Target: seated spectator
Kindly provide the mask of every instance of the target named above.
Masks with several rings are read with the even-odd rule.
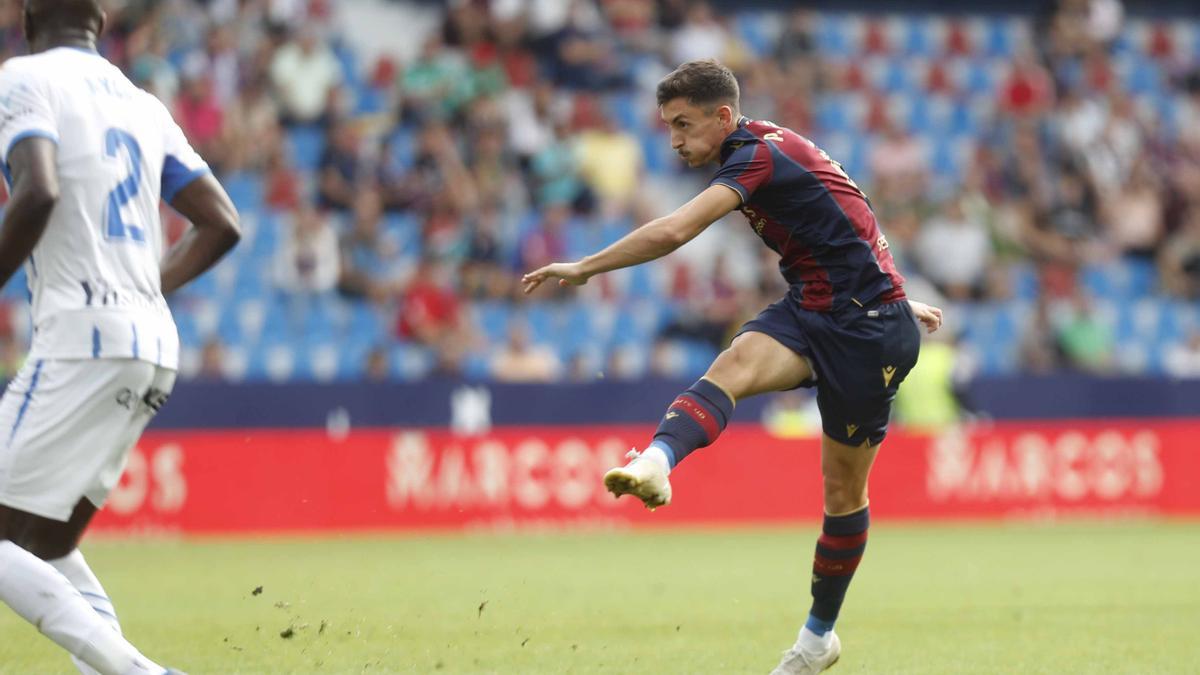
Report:
[[[265,161],[263,181],[264,187],[264,200],[268,206],[277,210],[286,212],[296,210],[301,202],[301,179],[296,169],[291,165],[286,152],[282,144],[276,144],[270,151]]]
[[[427,346],[443,345],[464,348],[469,340],[469,331],[462,313],[461,303],[450,281],[452,270],[429,259],[422,259],[403,295],[401,310],[397,322],[397,334],[402,339],[412,340]]]
[[[1106,241],[1119,253],[1129,253],[1143,257],[1153,257],[1160,244],[1165,232],[1164,207],[1160,182],[1146,161],[1142,159],[1135,164],[1128,181],[1116,188],[1111,193],[1101,196],[1107,224]]]
[[[591,202],[591,192],[579,176],[579,161],[570,134],[570,128],[564,121],[553,125],[553,136],[531,157],[530,170],[532,189],[537,205],[544,207],[549,204],[560,203],[582,205]]]
[[[578,136],[577,156],[580,175],[599,200],[605,215],[625,214],[631,210],[641,182],[644,161],[640,143],[635,136],[617,126],[613,117],[600,110],[598,100],[594,99],[580,99],[584,109],[580,116],[580,123],[583,127]]]
[[[332,50],[319,37],[315,28],[309,24],[298,28],[296,36],[278,49],[270,66],[270,75],[282,107],[283,123],[288,126],[300,124],[319,124],[323,126],[328,122],[329,106],[335,91],[342,81],[343,77],[341,66]]]
[[[294,214],[275,257],[275,277],[277,285],[283,290],[298,295],[318,295],[333,289],[338,281],[340,268],[337,237],[326,216],[310,205],[304,204]]]
[[[381,304],[387,303],[398,295],[405,266],[397,242],[382,232],[382,202],[378,192],[369,189],[359,190],[356,197],[350,230],[342,237],[340,275],[337,288],[342,294],[354,298],[365,299]]]
[[[1070,307],[1070,311],[1061,322],[1057,334],[1058,343],[1068,365],[1079,371],[1095,374],[1107,374],[1112,372],[1114,365],[1114,338],[1110,329],[1098,316],[1091,302],[1083,292],[1077,292]]]
[[[282,141],[279,123],[279,109],[269,94],[266,82],[260,79],[246,82],[225,112],[222,138],[229,154],[228,163],[231,169],[243,169],[262,170],[267,164],[272,152]]]
[[[1039,64],[1031,49],[1024,49],[1017,54],[1008,76],[1000,88],[1000,108],[1014,117],[1031,117],[1043,114],[1054,102],[1054,83],[1046,69]]]
[[[1161,248],[1158,257],[1159,270],[1164,288],[1176,296],[1188,299],[1200,299],[1200,206],[1193,206],[1184,218],[1183,224],[1175,235],[1169,238]]]
[[[507,343],[491,358],[490,371],[492,377],[501,382],[552,382],[558,379],[563,366],[554,350],[546,346],[531,344],[528,326],[519,321],[514,321],[509,328]]]
[[[469,298],[502,298],[515,291],[516,287],[515,280],[508,272],[504,263],[504,253],[502,249],[501,213],[493,204],[483,208],[472,221],[469,232],[466,256],[461,271],[463,292]]]
[[[342,120],[331,127],[328,139],[318,165],[318,185],[319,203],[322,208],[348,210],[353,207],[357,187],[363,180],[371,177],[370,167],[366,167],[361,146],[361,137],[356,123],[352,120]]]
[[[1038,297],[1033,317],[1029,322],[1020,339],[1018,350],[1018,361],[1026,371],[1039,374],[1051,373],[1061,369],[1063,362],[1063,355],[1060,349],[1052,316],[1051,304],[1047,295],[1042,295]]]
[[[222,381],[229,379],[227,361],[226,348],[222,340],[215,335],[206,340],[201,350],[199,369],[196,375],[197,380]]]
[[[912,251],[924,276],[936,285],[943,294],[953,300],[980,298],[983,294],[988,267],[992,254],[992,244],[988,229],[984,223],[967,215],[963,207],[962,196],[957,196],[944,202],[941,212],[922,226]]]
[[[187,75],[183,80],[181,93],[176,102],[175,111],[180,126],[192,145],[210,164],[221,166],[226,155],[226,148],[221,141],[224,119],[224,113],[213,92],[211,81],[205,77]]]
[[[367,380],[373,382],[381,382],[389,380],[391,376],[391,365],[388,351],[385,346],[377,345],[368,352],[364,369],[364,375]]]
[[[910,201],[923,196],[927,186],[929,171],[929,158],[925,147],[920,141],[906,131],[891,115],[886,115],[881,139],[873,148],[868,159],[880,199],[888,201]]]
[[[1173,344],[1167,348],[1163,361],[1164,370],[1172,377],[1181,378],[1200,378],[1200,330],[1193,330],[1186,340]]]

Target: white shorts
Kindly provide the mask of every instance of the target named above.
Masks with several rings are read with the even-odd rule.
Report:
[[[67,522],[80,499],[85,497],[99,509],[120,479],[130,451],[157,410],[164,404],[174,385],[176,372],[144,361],[125,359],[67,360],[63,359],[28,360],[0,400],[0,504],[50,519]]]

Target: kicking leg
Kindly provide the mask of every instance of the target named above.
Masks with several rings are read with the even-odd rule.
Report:
[[[81,580],[84,572],[94,581],[81,556],[73,556],[82,533],[96,508],[82,499],[69,521],[60,522],[0,505],[0,598],[18,614],[37,627],[42,633],[68,651],[79,663],[103,675],[161,674],[164,669],[143,656],[114,629],[115,617],[106,617],[97,611],[96,602],[86,598],[56,566],[45,559],[52,559]]]
[[[726,426],[737,400],[765,392],[791,388],[810,378],[813,372],[805,359],[764,333],[747,332],[738,336],[727,350],[720,354],[703,377],[675,399],[665,414],[650,446],[642,453],[632,452],[630,464],[610,470],[604,477],[606,488],[615,495],[633,494],[651,509],[670,503],[671,491],[667,473],[695,449],[712,444]]]

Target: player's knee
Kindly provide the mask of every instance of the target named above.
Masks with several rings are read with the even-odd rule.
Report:
[[[825,475],[824,480],[824,505],[826,513],[835,514],[842,514],[852,512],[859,509],[867,504],[867,485],[865,480],[861,478],[836,475]]]
[[[705,373],[704,378],[714,383],[726,392],[736,400],[742,398],[745,392],[748,382],[749,365],[736,349],[730,348],[721,353]]]

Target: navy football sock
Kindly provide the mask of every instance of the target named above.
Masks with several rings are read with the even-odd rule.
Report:
[[[818,541],[814,559],[811,590],[813,601],[806,627],[818,635],[823,635],[833,628],[853,575],[862,558],[865,549],[869,524],[869,508],[865,507],[852,513],[839,516],[826,515],[824,519],[823,532]]]
[[[654,436],[654,443],[668,446],[671,452],[667,453],[672,468],[694,450],[713,443],[726,426],[734,407],[734,401],[719,387],[706,379],[700,379],[675,399],[664,416]]]

